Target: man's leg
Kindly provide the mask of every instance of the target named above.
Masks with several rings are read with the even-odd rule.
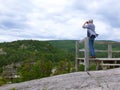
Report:
[[[89,38],[89,45],[90,55],[93,57],[95,57],[94,44],[94,37],[90,37],[92,38]]]

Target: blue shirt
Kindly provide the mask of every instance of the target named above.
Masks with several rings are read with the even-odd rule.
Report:
[[[82,27],[87,29],[87,36],[90,37],[93,35],[96,35],[95,29],[95,25],[92,23],[90,23],[85,25]]]

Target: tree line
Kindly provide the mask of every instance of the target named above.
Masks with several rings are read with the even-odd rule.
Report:
[[[34,79],[38,79],[40,78],[47,77],[55,75],[68,73],[76,71],[75,70],[74,66],[75,54],[75,40],[71,40],[51,41],[46,41],[28,40],[17,40],[19,41],[10,42],[6,42],[0,43],[0,76],[2,77],[0,80],[0,85],[4,84],[5,83],[12,82],[10,83],[26,81]],[[97,45],[96,43],[95,48],[101,49],[105,49],[108,47],[105,45]],[[106,55],[106,53],[97,53],[98,57],[105,57]],[[119,57],[120,54],[113,54],[113,57]],[[114,46],[114,49],[119,49],[120,51],[120,46]],[[84,70],[84,69],[83,65],[80,69],[80,70]],[[83,53],[81,53],[82,57],[84,57]],[[82,48],[84,47],[82,43]]]

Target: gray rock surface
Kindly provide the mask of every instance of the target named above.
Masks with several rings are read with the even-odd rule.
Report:
[[[20,83],[12,84],[5,85],[0,87],[0,90],[12,90],[14,88],[17,90],[120,90],[120,68],[116,68],[116,69],[107,70],[97,71],[79,72],[71,73],[67,74],[59,75],[46,78],[34,80],[29,81]]]

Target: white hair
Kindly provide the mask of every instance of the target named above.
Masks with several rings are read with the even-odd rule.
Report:
[[[93,23],[93,19],[90,19],[89,22],[92,23]]]

